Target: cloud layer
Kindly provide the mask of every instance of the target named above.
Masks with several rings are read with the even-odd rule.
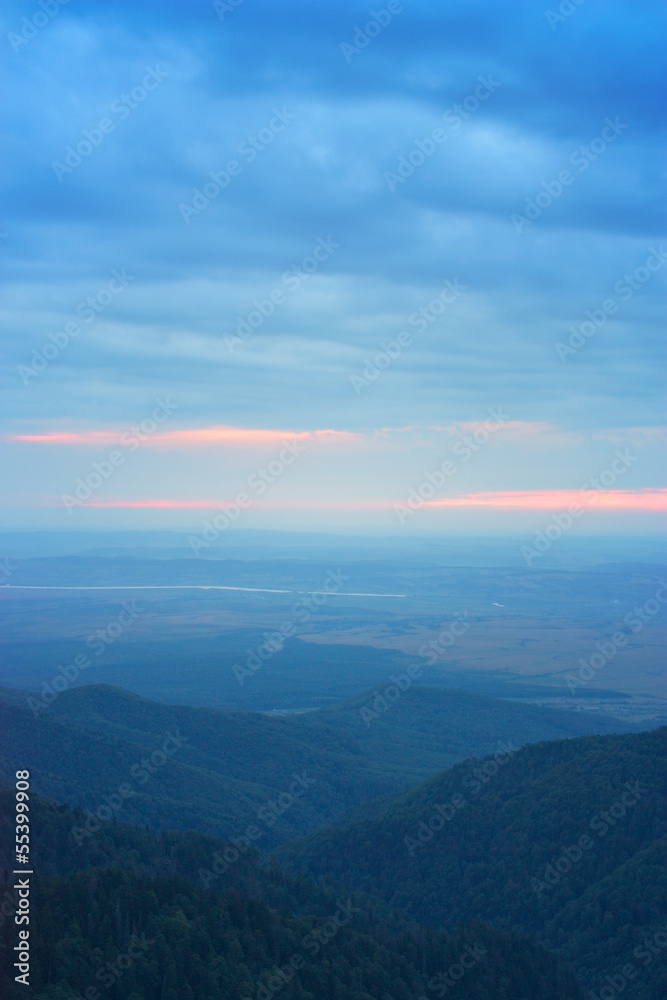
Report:
[[[193,501],[236,495],[255,466],[255,445],[270,455],[287,437],[309,443],[298,494],[312,505],[392,502],[450,454],[446,427],[460,434],[480,431],[493,408],[504,407],[506,423],[466,468],[462,494],[574,489],[613,461],[616,447],[632,446],[640,458],[628,471],[623,490],[655,489],[664,467],[664,412],[661,408],[662,308],[666,259],[661,158],[661,64],[665,34],[662,4],[587,0],[565,16],[522,0],[510,6],[487,0],[446,6],[427,0],[388,4],[288,2],[102,4],[52,4],[6,4],[2,31],[11,93],[4,129],[9,156],[2,230],[6,458],[11,478],[6,522],[34,503],[34,516],[105,455],[123,432],[148,420],[160,400],[174,400],[174,410],[114,476],[129,504],[159,496],[177,502],[185,479]],[[89,448],[66,457],[58,443]]]

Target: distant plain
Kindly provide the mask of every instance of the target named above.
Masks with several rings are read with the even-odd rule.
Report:
[[[391,673],[417,662],[422,670],[416,682],[583,711],[603,712],[627,721],[657,724],[667,719],[662,653],[667,635],[665,605],[654,599],[667,572],[659,563],[625,561],[571,567],[457,566],[432,554],[409,557],[396,549],[381,559],[376,550],[354,554],[343,544],[338,551],[263,551],[259,558],[231,549],[226,558],[192,559],[185,550],[146,550],[134,557],[120,546],[102,555],[92,552],[14,559],[9,585],[0,588],[4,616],[0,632],[0,684],[38,691],[81,652],[91,661],[72,684],[112,683],[148,697],[175,703],[281,711],[320,708],[390,682]],[[137,613],[100,651],[92,636],[115,622],[127,602]],[[574,691],[566,682],[599,652],[598,643],[611,652]],[[611,635],[625,634],[622,647],[609,646]],[[633,609],[646,607],[643,623]]]

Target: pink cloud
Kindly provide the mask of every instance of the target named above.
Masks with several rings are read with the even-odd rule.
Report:
[[[627,510],[636,509],[667,511],[667,489],[643,489],[633,491],[611,490],[598,490],[593,497],[588,496],[590,491],[572,490],[547,490],[525,491],[483,492],[452,498],[428,501],[423,506],[434,507],[476,506],[558,510],[567,508],[571,504],[586,505]]]
[[[101,508],[190,509],[202,509],[215,510],[235,502],[234,498],[226,499],[182,499],[160,498],[128,499],[123,498],[105,499],[94,498],[81,503],[80,506]],[[388,509],[391,505],[391,501],[367,501],[297,500],[252,499],[252,508],[289,511],[300,510],[316,511],[321,510],[339,510],[343,511]],[[60,498],[50,498],[45,505],[52,506],[58,505]]]
[[[423,502],[424,508],[481,507],[500,509],[511,508],[538,510],[566,510],[571,504],[623,511],[635,510],[667,511],[667,489],[641,489],[633,491],[601,490],[590,496],[591,491],[571,490],[552,490],[481,492],[455,497]],[[391,509],[396,501],[381,498],[364,500],[298,499],[253,499],[252,506],[256,508],[289,511],[316,511],[321,510],[354,511]],[[233,498],[226,499],[142,498],[138,499],[120,498],[91,498],[81,506],[104,508],[189,509],[214,510],[233,502]],[[59,498],[49,497],[43,499],[38,505],[56,506],[61,502]],[[35,505],[24,498],[24,503],[29,506]]]
[[[54,431],[38,434],[17,434],[7,435],[6,439],[12,442],[34,444],[88,446],[112,446],[124,443],[124,435],[131,436],[138,433],[144,446],[162,446],[180,448],[220,445],[249,447],[254,446],[280,445],[287,441],[328,441],[336,443],[351,443],[360,440],[360,435],[352,432],[327,429],[303,431],[245,428],[222,425],[209,427],[163,431],[152,430],[138,426],[116,430]]]

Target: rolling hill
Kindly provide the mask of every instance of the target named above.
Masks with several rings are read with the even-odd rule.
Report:
[[[412,786],[462,759],[529,742],[608,730],[612,722],[586,713],[558,712],[460,692],[412,687],[390,705],[382,692],[371,692],[331,709],[286,716],[236,711],[223,711],[159,704],[122,690],[101,685],[72,688],[63,692],[48,709],[36,714],[26,707],[28,694],[9,689],[0,690],[0,774],[8,778],[17,767],[29,767],[36,790],[59,801],[80,805],[93,813],[108,808],[107,798],[112,797],[118,819],[162,828],[191,829],[231,838],[241,836],[249,824],[260,822],[258,845],[264,850],[337,820],[350,809]]]
[[[275,867],[261,868],[256,850],[244,852],[211,883],[201,877],[234,847],[223,841],[194,833],[156,832],[109,822],[97,837],[78,845],[70,832],[84,822],[84,813],[34,796],[31,801],[34,844],[39,846],[39,873],[32,877],[31,898],[36,919],[30,927],[30,987],[14,982],[15,924],[6,918],[12,895],[6,874],[0,880],[0,987],[6,1000],[71,1000],[85,996],[86,1000],[267,1000],[277,995],[288,1000],[413,1000],[447,995],[459,1000],[584,1000],[571,972],[531,939],[477,922],[446,933],[418,927],[358,892],[337,895]],[[12,789],[0,787],[0,865],[12,865],[6,847],[10,842]]]
[[[667,842],[667,727],[646,733],[589,737],[528,745],[516,752],[457,765],[404,794],[366,808],[364,818],[345,827],[321,831],[281,849],[277,857],[298,871],[361,889],[386,901],[389,905],[437,928],[479,918],[533,934],[575,968],[586,988],[595,991],[607,986],[607,976],[621,984],[627,999],[665,996],[664,956],[667,943],[667,883],[665,865]]]

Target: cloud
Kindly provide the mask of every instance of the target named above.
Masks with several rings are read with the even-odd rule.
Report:
[[[582,505],[582,490],[544,490],[542,491],[511,491],[495,493],[481,493],[424,502],[427,507],[489,507],[496,508],[515,507],[529,509],[544,509],[553,510],[566,509],[573,504]],[[624,510],[646,510],[667,512],[667,489],[626,491],[609,489],[600,491],[587,503],[594,503],[600,507]]]
[[[170,394],[179,401],[179,424],[152,436],[146,450],[271,447],[283,433],[317,435],[316,428],[332,428],[331,442],[364,450],[380,427],[407,483],[449,436],[478,430],[490,407],[503,405],[512,416],[494,445],[498,466],[471,474],[470,489],[568,486],[573,476],[605,461],[605,445],[631,443],[642,450],[644,485],[658,481],[661,414],[662,270],[623,300],[614,287],[641,267],[665,228],[661,192],[662,4],[588,1],[553,31],[543,8],[524,0],[508,6],[485,0],[456,5],[407,0],[389,26],[348,61],[340,49],[371,16],[364,0],[323,5],[307,0],[245,0],[221,21],[211,3],[188,5],[176,0],[108,5],[96,0],[69,3],[28,41],[7,45],[9,85],[16,97],[5,112],[8,159],[3,237],[3,387],[11,419],[4,423],[10,449],[32,442],[110,448],[115,434],[146,419],[159,395]],[[311,253],[319,238],[341,245],[232,351],[226,339]],[[404,330],[413,338],[399,358],[357,397],[349,381]],[[620,306],[565,365],[555,349],[610,297]],[[466,293],[423,331],[415,320],[448,280],[462,282]],[[84,305],[123,267],[135,277],[121,295],[87,321]],[[13,469],[17,493],[56,494],[23,457]],[[5,33],[19,32],[29,9],[12,0],[5,12]],[[81,329],[55,357],[53,344],[71,322]],[[140,469],[127,467],[127,489],[145,495]],[[191,466],[201,496],[208,496],[206,466]],[[474,101],[480,78],[497,81],[487,99]],[[358,492],[371,489],[359,473],[340,468]],[[401,427],[414,427],[411,452],[396,442]],[[371,474],[387,486],[392,476],[378,458]],[[529,224],[517,233],[510,216],[530,212]],[[45,461],[40,474],[55,483],[61,470]],[[161,80],[143,95],[143,81],[151,69]],[[574,179],[558,193],[558,174],[567,168]],[[154,474],[172,491],[168,469],[153,467]],[[385,175],[400,168],[403,175],[392,191]],[[222,170],[230,176],[217,193],[210,186]],[[186,222],[178,206],[201,205]],[[624,124],[611,142],[607,119]],[[71,173],[53,169],[69,157]]]
[[[218,426],[212,427],[164,431],[146,430],[142,439],[143,446],[164,446],[176,449],[218,445],[240,447],[279,445],[286,440],[306,442],[310,441],[353,442],[359,440],[359,435],[348,432],[329,429],[310,431],[295,431]],[[39,434],[6,434],[6,440],[23,444],[93,446],[111,446],[124,443],[124,438],[135,430],[141,431],[140,427],[118,430],[52,431]]]

